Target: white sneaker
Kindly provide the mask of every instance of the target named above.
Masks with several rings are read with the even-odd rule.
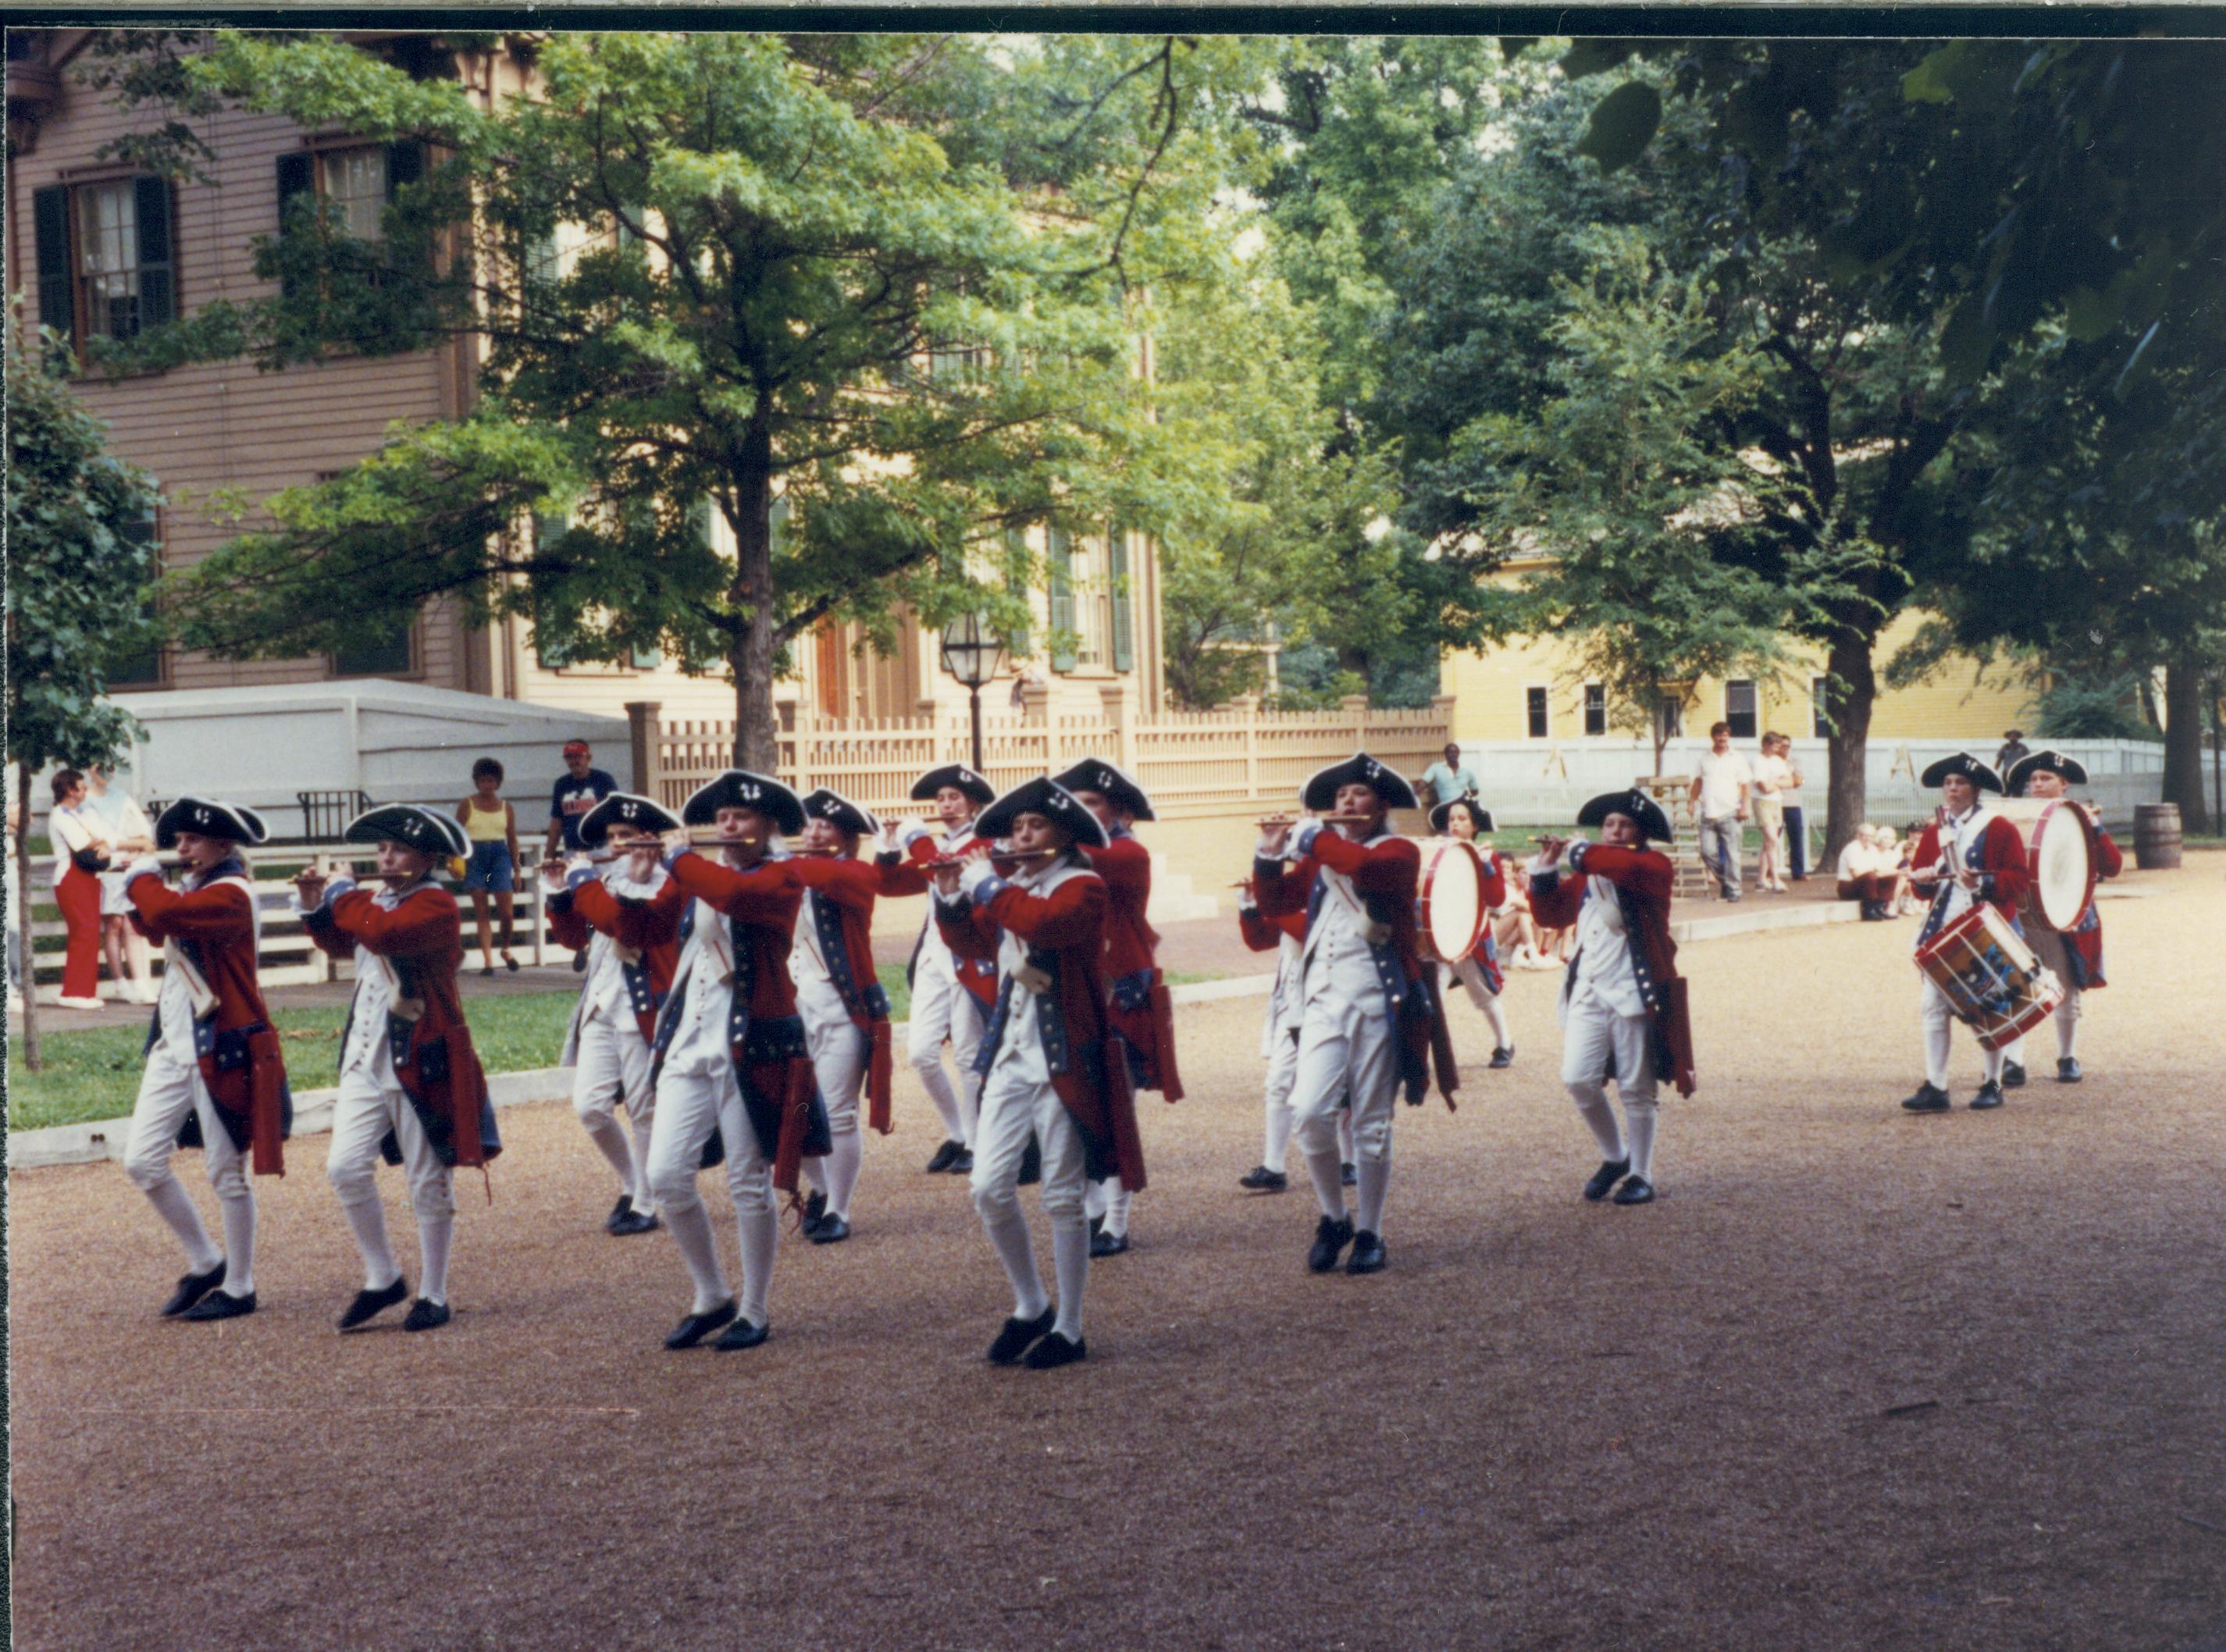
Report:
[[[57,998],[56,1002],[60,1007],[79,1010],[99,1010],[105,1007],[105,1001],[97,997],[90,998],[80,998],[64,995]]]

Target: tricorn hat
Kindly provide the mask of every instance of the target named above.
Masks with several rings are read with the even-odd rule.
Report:
[[[1635,822],[1647,841],[1670,842],[1675,835],[1669,816],[1657,802],[1641,791],[1635,788],[1597,796],[1584,804],[1576,819],[1580,828],[1602,826],[1610,814],[1623,814]]]
[[[396,804],[372,807],[349,823],[343,835],[345,842],[368,844],[391,841],[437,859],[470,855],[471,844],[461,825],[447,815],[418,804]]]
[[[683,823],[672,813],[651,798],[634,794],[612,792],[601,800],[581,821],[577,832],[582,844],[592,848],[603,845],[612,825],[624,824],[656,836],[677,829]]]
[[[1414,809],[1421,806],[1411,785],[1402,776],[1363,752],[1319,771],[1306,781],[1301,791],[1302,805],[1310,811],[1325,812],[1335,808],[1337,791],[1345,785],[1364,785],[1374,790],[1390,809]]]
[[[1066,830],[1077,844],[1103,848],[1110,841],[1097,816],[1062,785],[1046,776],[1027,780],[995,800],[974,823],[976,836],[992,840],[1010,836],[1015,819],[1022,813],[1039,813]]]
[[[1140,822],[1156,819],[1150,797],[1142,786],[1114,765],[1096,758],[1086,759],[1053,778],[1055,783],[1072,791],[1095,791],[1107,797],[1116,808]]]
[[[774,778],[735,768],[725,772],[699,789],[684,803],[682,822],[690,826],[716,824],[716,812],[722,807],[750,809],[767,816],[779,832],[787,835],[801,831],[805,820],[803,807],[794,791]]]
[[[855,836],[869,835],[880,830],[880,823],[874,815],[830,788],[819,787],[802,798],[802,806],[806,816],[830,821],[842,831]]]
[[[2006,778],[2007,790],[2011,795],[2021,795],[2027,780],[2033,772],[2046,771],[2054,773],[2068,785],[2085,785],[2088,781],[2088,772],[2077,760],[2065,756],[2051,748],[2032,753],[2013,764]]]
[[[1438,804],[1429,811],[1428,820],[1433,831],[1441,835],[1448,832],[1450,817],[1454,810],[1464,810],[1470,815],[1476,831],[1481,835],[1496,830],[1491,811],[1474,802],[1472,798],[1465,797]]]
[[[982,776],[962,762],[933,768],[921,775],[913,786],[909,795],[913,800],[932,801],[939,789],[947,786],[956,788],[978,804],[985,806],[995,801],[996,794],[993,786]]]
[[[163,810],[156,825],[156,842],[160,849],[174,848],[179,834],[188,832],[252,847],[268,841],[268,828],[258,812],[241,805],[186,796],[175,801]]]
[[[1979,789],[2000,792],[2004,790],[2001,779],[1990,766],[1967,753],[1958,753],[1935,761],[1922,772],[1921,784],[1927,788],[1937,788],[1949,777],[1960,774],[1967,778]]]

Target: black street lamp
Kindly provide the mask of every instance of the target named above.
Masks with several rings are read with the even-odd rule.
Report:
[[[940,639],[940,657],[944,669],[970,690],[972,733],[972,766],[977,773],[985,773],[980,693],[983,686],[994,678],[1003,659],[1002,640],[989,629],[979,613],[968,613],[951,620],[944,627]]]

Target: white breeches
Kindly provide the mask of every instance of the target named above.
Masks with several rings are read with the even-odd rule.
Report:
[[[207,1173],[218,1197],[225,1200],[252,1197],[244,1153],[232,1144],[197,1065],[181,1063],[172,1055],[168,1044],[159,1044],[149,1053],[131,1121],[124,1163],[126,1172],[135,1185],[151,1195],[159,1185],[175,1179],[171,1160],[177,1135],[189,1114],[198,1114]]]
[[[439,1161],[407,1096],[400,1088],[383,1088],[358,1070],[343,1074],[335,1102],[326,1173],[344,1207],[376,1203],[378,1198],[376,1179],[381,1140],[391,1128],[398,1137],[411,1206],[421,1219],[454,1215],[453,1172]]]
[[[1633,1173],[1650,1180],[1657,1107],[1657,1077],[1652,1054],[1650,1015],[1625,1016],[1592,995],[1588,988],[1580,987],[1564,1011],[1562,1082],[1607,1161],[1628,1159]],[[1612,1067],[1624,1116],[1620,1129],[1607,1098],[1606,1076]]]
[[[1956,1020],[1949,1000],[1928,975],[1922,980],[1919,1004],[1927,1080],[1937,1088],[1946,1089],[1949,1079],[1949,1066],[1952,1047],[1952,1027]],[[2007,1049],[1989,1051],[1981,1046],[1983,1073],[1987,1081],[1999,1081]]]
[[[989,1077],[982,1095],[975,1164],[970,1180],[973,1200],[986,1223],[1017,1208],[1019,1166],[1032,1134],[1041,1143],[1042,1168],[1040,1191],[1042,1206],[1053,1223],[1084,1223],[1084,1152],[1080,1133],[1049,1081],[1034,1077],[1024,1063],[1003,1062]]]
[[[855,1133],[859,1128],[860,1099],[865,1077],[869,1051],[868,1033],[847,1019],[815,1023],[806,1019],[806,1042],[820,1095],[835,1134]]]
[[[572,1102],[583,1127],[612,1166],[636,1210],[646,1213],[653,1204],[646,1171],[654,1110],[651,1049],[632,1020],[617,1026],[598,1017],[584,1020],[579,1030]]]
[[[1299,1041],[1290,1102],[1301,1151],[1311,1156],[1338,1152],[1338,1110],[1349,1089],[1352,1105],[1352,1149],[1356,1161],[1389,1161],[1398,1083],[1398,1056],[1391,1020],[1377,998],[1373,1004],[1322,997],[1307,1005]]]
[[[715,1128],[721,1133],[725,1156],[722,1168],[737,1217],[775,1210],[770,1160],[762,1153],[731,1066],[722,1064],[710,1075],[664,1070],[657,1083],[648,1158],[650,1191],[659,1207],[668,1212],[700,1210],[697,1179],[703,1152]]]
[[[925,950],[915,974],[916,989],[910,1006],[906,1056],[942,1119],[947,1138],[972,1147],[976,1137],[977,1102],[983,1082],[973,1065],[987,1026],[976,1000]],[[942,1062],[942,1046],[948,1039],[959,1070],[955,1090]]]

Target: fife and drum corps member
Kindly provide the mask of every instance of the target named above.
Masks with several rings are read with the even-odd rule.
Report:
[[[2060,1083],[2078,1083],[2084,1077],[2076,1052],[2085,992],[2108,985],[2102,973],[2102,944],[2098,905],[2091,902],[2073,929],[2067,932],[2035,925],[2024,935],[2041,963],[2056,973],[2064,995],[2052,1017],[2058,1048],[2056,1073]],[[2005,778],[2011,794],[2048,801],[2069,797],[2070,786],[2087,785],[2088,774],[2079,762],[2049,748],[2019,759]],[[2098,822],[2096,829],[2097,857],[2095,871],[2099,879],[2116,878],[2123,872],[2123,855]],[[2020,1037],[2005,1051],[2005,1078],[2013,1070],[2024,1073],[2024,1037]]]
[[[1484,868],[1480,898],[1487,916],[1469,956],[1441,966],[1440,987],[1441,997],[1446,979],[1457,979],[1492,1028],[1496,1044],[1488,1066],[1498,1071],[1511,1066],[1515,1052],[1502,1001],[1505,983],[1489,913],[1507,902],[1507,883],[1504,857],[1488,845],[1478,852]],[[1495,829],[1491,813],[1469,797],[1441,804],[1431,810],[1428,817],[1433,831],[1473,844],[1478,836],[1489,836]]]

